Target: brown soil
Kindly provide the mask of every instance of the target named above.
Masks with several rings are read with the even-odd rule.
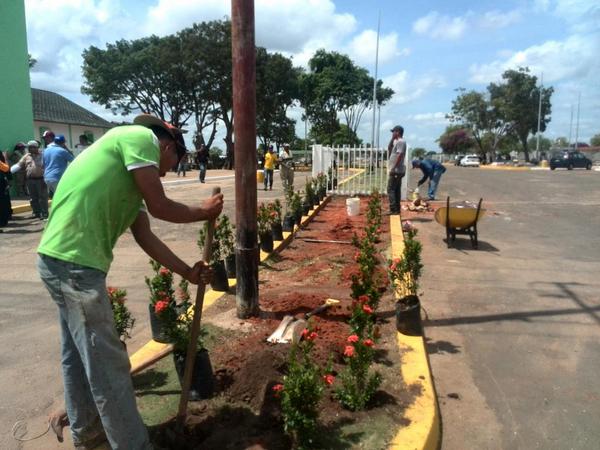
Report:
[[[230,316],[231,330],[225,332],[211,343],[209,350],[217,381],[217,392],[211,400],[192,403],[188,415],[187,437],[178,443],[166,430],[155,435],[156,448],[245,449],[289,449],[291,443],[283,431],[278,399],[273,395],[272,386],[282,381],[290,346],[283,344],[269,344],[265,341],[286,314],[299,318],[331,297],[341,301],[340,306],[314,317],[313,322],[319,333],[314,355],[324,367],[331,359],[335,373],[342,368],[343,360],[341,356],[349,330],[346,321],[349,317],[350,291],[349,273],[357,268],[354,262],[355,247],[347,244],[316,243],[304,242],[301,238],[350,241],[355,232],[360,233],[364,229],[366,200],[361,201],[361,215],[347,218],[344,198],[333,199],[281,254],[273,256],[260,270],[260,317],[243,321]],[[374,369],[383,375],[384,382],[366,411],[354,412],[345,411],[332,397],[333,390],[327,391],[319,418],[323,429],[319,432],[320,448],[363,448],[360,443],[364,430],[352,434],[342,428],[386,422],[387,429],[382,432],[392,433],[407,420],[402,417],[403,408],[411,402],[414,393],[402,383],[399,369],[400,357],[396,344],[392,294],[388,292],[382,299],[377,314],[382,337],[377,344],[378,356]],[[223,326],[223,320],[217,320],[224,312],[235,308],[235,295],[228,294],[205,313],[204,322]],[[389,245],[389,224],[385,217],[379,247],[384,255]]]

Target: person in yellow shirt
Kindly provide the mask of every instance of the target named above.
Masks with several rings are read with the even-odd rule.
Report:
[[[273,176],[275,165],[277,162],[277,155],[274,153],[272,144],[270,145],[266,154],[265,157],[264,170],[265,168],[264,187],[265,192],[268,186],[271,191],[272,190],[273,182]]]

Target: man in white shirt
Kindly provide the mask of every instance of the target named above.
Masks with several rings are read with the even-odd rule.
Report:
[[[406,168],[404,163],[406,152],[406,142],[403,138],[403,134],[404,130],[402,126],[398,125],[391,130],[393,134],[388,147],[388,181],[387,190],[389,201],[390,215],[399,214],[400,210],[401,188],[402,178],[406,172]]]

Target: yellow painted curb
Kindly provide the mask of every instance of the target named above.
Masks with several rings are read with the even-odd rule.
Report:
[[[502,166],[498,166],[484,165],[486,166],[481,166],[478,168],[485,170],[496,170],[515,171],[527,171],[532,169],[529,167]]]
[[[131,373],[135,374],[151,366],[172,352],[172,344],[159,343],[151,339],[130,357]],[[283,232],[284,237],[283,241],[274,241],[274,249],[272,253],[267,253],[260,250],[260,261],[262,262],[269,258],[272,254],[280,251],[288,245],[293,239],[293,235],[302,227],[309,223],[314,217],[330,200],[330,196],[326,196],[321,203],[312,209],[307,216],[303,216],[300,227],[295,226],[294,232]],[[203,312],[212,305],[226,293],[209,289],[205,293],[203,307]],[[230,288],[236,286],[236,279],[228,279]]]
[[[13,215],[14,214],[18,214],[32,211],[31,205],[29,204],[19,204],[21,205],[12,206]],[[48,200],[48,205],[50,208],[52,201],[52,200]]]
[[[407,386],[420,386],[419,393],[412,404],[405,410],[405,417],[410,420],[410,424],[400,429],[392,440],[389,448],[395,450],[435,450],[439,448],[441,443],[441,431],[439,409],[424,338],[420,336],[408,336],[398,332],[397,341],[402,357],[401,371],[404,382]],[[400,216],[390,216],[390,231],[392,243],[392,258],[402,258],[404,247],[404,236],[402,230]],[[396,292],[396,299],[401,296],[402,287],[400,285]]]

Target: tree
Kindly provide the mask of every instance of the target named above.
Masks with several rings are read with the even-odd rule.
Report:
[[[590,145],[594,147],[600,146],[600,134],[597,134],[593,136],[592,137],[590,140]]]
[[[476,143],[472,137],[470,129],[465,128],[461,125],[449,125],[441,136],[437,140],[442,151],[447,154],[466,154]],[[481,139],[483,139],[482,135]]]
[[[301,73],[301,69],[293,67],[292,60],[278,53],[270,54],[264,48],[258,47],[256,55],[256,73],[257,129],[257,136],[266,148],[273,140],[279,146],[294,139],[295,133],[295,120],[286,117],[287,110],[299,97],[299,77]]]
[[[312,127],[309,134],[309,138],[324,145],[344,146],[342,145],[359,146],[362,144],[362,140],[351,130],[344,124],[340,124],[338,129],[332,134],[327,133],[319,134],[318,128]]]
[[[338,112],[344,117],[346,123],[347,143],[354,139],[364,111],[372,105],[373,79],[364,68],[357,67],[349,57],[336,52],[328,52],[322,49],[316,52],[309,62],[309,72],[301,78],[301,102],[311,123],[316,135],[327,137],[327,141],[333,141],[335,134],[342,130],[338,118]],[[394,94],[391,89],[382,87],[382,83],[378,79],[376,95],[376,100],[380,103],[386,102]]]
[[[564,149],[562,148],[567,148],[569,145],[568,139],[565,137],[559,137],[555,139],[553,146],[555,148]]]
[[[425,157],[426,153],[427,153],[426,149],[419,147],[418,147],[411,150],[411,159],[417,159]]]
[[[539,149],[542,152],[548,152],[552,146],[552,142],[550,139],[540,136],[540,140]],[[537,147],[537,136],[533,136],[529,138],[528,143],[528,147],[534,149]]]
[[[470,130],[470,135],[477,145],[481,156],[489,152],[490,161],[495,159],[495,153],[498,146],[502,139],[505,138],[512,129],[512,123],[505,121],[487,94],[474,91],[467,91],[462,88],[456,89],[460,94],[452,103],[451,113],[446,116],[452,122],[458,123],[460,128],[465,128]],[[486,134],[493,136],[492,140],[483,140]]]
[[[181,63],[181,48],[172,35],[162,38],[152,36],[131,41],[121,40],[113,44],[107,44],[106,51],[93,46],[83,51],[83,68],[84,84],[80,91],[91,96],[91,100],[112,110],[115,115],[119,112],[125,115],[135,111],[150,113],[170,122],[179,127],[184,126],[191,115],[190,110],[183,93],[184,89],[185,69]]]
[[[545,131],[547,125],[550,121],[551,106],[550,99],[553,92],[553,87],[543,88],[537,87],[537,77],[530,75],[528,68],[520,68],[516,70],[507,70],[501,75],[505,83],[499,84],[491,83],[488,87],[492,103],[506,123],[512,123],[511,133],[515,134],[521,144],[526,161],[529,161],[529,155],[528,138],[530,134],[536,134],[538,126],[538,112],[540,95],[542,100],[541,105],[540,132]]]

